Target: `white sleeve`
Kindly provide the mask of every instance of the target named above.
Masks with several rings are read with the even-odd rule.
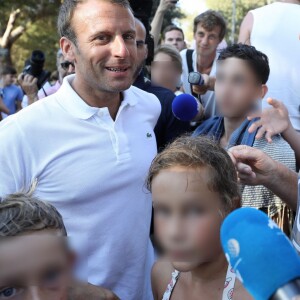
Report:
[[[1,140],[0,149],[0,198],[8,194],[17,192],[21,190],[29,188],[32,180],[30,175],[31,171],[31,166],[32,156],[27,142],[23,134],[18,125],[17,120],[14,115],[3,120],[0,125],[0,142]]]

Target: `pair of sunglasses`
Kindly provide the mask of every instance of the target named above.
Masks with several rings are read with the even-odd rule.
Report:
[[[68,70],[70,65],[74,68],[75,66],[73,62],[67,61],[65,61],[60,64],[63,69],[67,71]]]

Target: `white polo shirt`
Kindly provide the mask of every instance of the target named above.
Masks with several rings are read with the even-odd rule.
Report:
[[[206,119],[214,116],[217,114],[216,110],[216,106],[215,95],[214,91],[208,91],[203,95],[201,96],[202,102],[204,106],[205,112],[205,117]],[[187,60],[186,56],[187,50],[188,49],[185,49],[180,52],[182,60],[183,66],[183,70],[181,78],[183,85],[184,91],[188,94],[192,94],[190,83],[188,81],[188,74],[189,76]],[[192,55],[193,69],[194,72],[197,72],[197,55],[196,50],[194,50]],[[211,71],[209,75],[212,76],[216,76],[216,62],[219,55],[218,52],[216,56],[217,57],[215,57]]]
[[[79,256],[79,270],[81,277],[90,282],[111,289],[122,299],[151,299],[150,272],[154,258],[152,245],[149,239],[149,232],[152,206],[150,194],[145,189],[144,182],[149,166],[156,153],[156,142],[153,130],[161,111],[160,101],[154,96],[133,86],[126,91],[115,121],[110,116],[108,109],[88,106],[69,85],[76,75],[71,75],[65,78],[62,86],[57,93],[35,103],[0,123],[0,196],[18,191],[23,188],[28,188],[34,179],[38,180],[36,195],[54,205],[62,215],[69,235]]]

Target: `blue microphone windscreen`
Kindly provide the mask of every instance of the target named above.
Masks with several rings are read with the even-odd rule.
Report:
[[[234,211],[226,217],[221,227],[221,238],[222,246],[226,256],[241,282],[248,291],[257,300],[268,300],[276,291],[276,290],[293,279],[300,278],[300,259],[297,254],[288,238],[266,214],[254,208],[241,208]]]
[[[196,99],[192,96],[188,94],[182,94],[180,95],[175,97],[172,103],[172,110],[175,117],[182,121],[191,121],[195,118],[199,111],[199,105]]]

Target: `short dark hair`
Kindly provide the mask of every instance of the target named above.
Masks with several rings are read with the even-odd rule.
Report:
[[[269,61],[267,55],[258,50],[253,46],[248,45],[239,43],[240,44],[234,44],[228,47],[221,51],[217,61],[225,60],[229,58],[236,58],[241,59],[246,61],[252,69],[260,83],[265,84],[268,80],[270,72]]]
[[[219,12],[212,10],[208,10],[203,13],[197,16],[194,20],[194,34],[196,33],[198,24],[202,24],[200,25],[205,29],[209,31],[211,31],[216,27],[220,27],[220,34],[219,36],[220,40],[223,40],[225,36],[227,28],[225,19],[224,18]]]
[[[5,75],[16,75],[17,73],[16,69],[13,67],[9,65],[6,65],[2,67],[0,73],[2,76]]]
[[[76,43],[76,35],[74,30],[71,25],[71,21],[73,17],[74,12],[78,4],[83,3],[89,1],[87,0],[64,0],[60,8],[57,23],[58,32],[60,37],[65,37],[72,41],[75,45]],[[111,2],[109,3],[120,5],[131,10],[130,4],[128,0],[98,0],[100,1],[107,2]]]
[[[172,25],[168,25],[164,30],[162,34],[162,39],[165,40],[166,33],[174,30],[181,32],[183,36],[183,41],[185,38],[184,33],[182,29],[179,27],[175,25],[171,24]]]
[[[218,193],[223,201],[224,208],[228,213],[241,205],[236,201],[240,200],[240,191],[237,179],[236,171],[232,161],[227,152],[215,141],[207,137],[200,136],[194,137],[186,135],[178,138],[168,146],[161,153],[156,156],[151,165],[147,179],[147,187],[150,192],[151,190],[152,182],[155,176],[161,171],[176,166],[181,166],[194,169],[206,167],[209,169],[210,173],[209,189]]]

